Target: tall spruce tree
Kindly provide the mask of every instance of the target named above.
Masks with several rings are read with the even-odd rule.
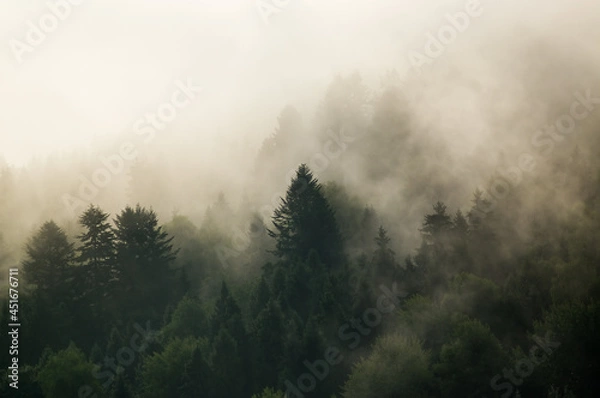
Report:
[[[23,268],[25,279],[31,284],[36,285],[40,293],[50,294],[54,299],[64,296],[66,286],[65,282],[71,282],[71,273],[75,255],[73,244],[69,242],[66,234],[54,221],[48,221],[40,229],[29,241],[26,246],[26,253],[27,257],[23,263]]]
[[[120,276],[119,290],[130,309],[139,314],[140,319],[156,319],[162,315],[168,302],[172,300],[175,291],[173,274],[168,267],[176,259],[177,251],[173,249],[172,240],[158,223],[158,219],[155,212],[137,205],[135,208],[127,207],[115,218],[116,251],[118,268]]]
[[[103,296],[108,295],[110,286],[118,277],[118,272],[116,268],[116,258],[115,235],[111,225],[107,222],[109,215],[101,210],[99,207],[91,206],[80,216],[79,223],[85,228],[85,232],[78,237],[82,244],[78,251],[77,261],[86,268],[86,285],[88,286],[93,297]]]
[[[282,199],[282,203],[275,211],[272,220],[275,229],[268,231],[270,236],[276,239],[276,248],[274,252],[281,259],[299,262],[305,261],[311,250],[315,250],[320,260],[330,269],[337,267],[343,261],[342,238],[337,225],[334,212],[321,191],[321,186],[308,167],[303,163],[298,169],[286,193],[286,197]]]
[[[377,236],[374,239],[377,247],[373,255],[373,270],[375,273],[375,278],[378,279],[389,280],[397,276],[398,266],[395,259],[395,252],[389,248],[390,239],[387,234],[387,231],[380,225]]]
[[[164,268],[176,259],[177,251],[173,249],[172,240],[158,223],[158,219],[155,212],[142,207],[138,204],[135,208],[127,207],[118,215],[115,221],[116,228],[115,232],[117,240],[116,247],[119,261],[129,262],[133,261],[137,262],[141,262],[149,268],[145,271],[156,268]]]
[[[251,369],[248,336],[242,317],[241,309],[231,294],[225,282],[222,282],[221,295],[217,301],[215,307],[211,320],[212,339],[211,342],[215,347],[222,343],[224,351],[230,349],[229,339],[233,340],[235,347],[236,357],[235,362],[238,358],[244,369]],[[242,386],[242,390],[249,394],[249,386],[252,379],[244,377],[239,379],[238,383]],[[240,365],[236,362],[235,366]]]

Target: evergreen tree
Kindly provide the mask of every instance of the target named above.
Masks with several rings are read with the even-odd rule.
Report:
[[[276,300],[270,300],[266,306],[257,317],[254,323],[253,334],[257,345],[256,350],[258,357],[257,363],[259,371],[258,376],[260,386],[276,385],[278,381],[278,371],[281,370],[281,365],[284,360],[284,338],[285,340],[283,314],[279,305]]]
[[[270,236],[276,239],[276,248],[274,252],[281,259],[301,262],[305,261],[310,251],[315,250],[324,264],[331,270],[340,264],[343,260],[343,245],[342,238],[339,232],[334,213],[321,191],[321,186],[306,165],[302,164],[298,169],[288,189],[280,207],[275,210],[272,221],[275,228],[268,231]]]
[[[158,225],[158,219],[155,212],[137,205],[135,209],[127,206],[117,217],[115,221],[116,227],[115,233],[117,240],[116,246],[117,252],[117,257],[120,262],[127,263],[135,262],[144,264],[147,268],[143,271],[151,271],[155,269],[165,270],[170,263],[175,260],[177,252],[173,248],[172,242],[173,238],[169,238],[167,233],[163,231],[162,227]]]
[[[131,393],[130,393],[128,384],[126,380],[126,376],[122,375],[123,374],[118,374],[110,392],[110,398],[127,398],[131,397]]]
[[[268,302],[271,296],[271,292],[268,284],[264,275],[262,275],[260,279],[259,283],[256,287],[252,299],[252,312],[255,317],[264,309]]]
[[[469,228],[467,219],[459,209],[455,215],[452,222],[451,240],[453,261],[458,266],[458,270],[464,272],[468,272],[472,271],[472,267],[471,260],[468,253],[468,238]]]
[[[483,191],[479,190],[474,191],[472,202],[472,207],[467,216],[470,231],[472,231],[477,237],[481,237],[481,241],[492,237],[493,235],[489,229],[489,219],[493,217],[492,207],[493,208],[492,203],[483,196]]]
[[[173,313],[170,322],[162,329],[162,335],[168,339],[174,338],[199,337],[203,335],[208,335],[207,318],[199,300],[191,295],[187,295],[177,305]]]
[[[249,341],[247,333],[242,317],[241,309],[233,297],[230,293],[226,283],[222,281],[221,293],[220,297],[216,304],[211,320],[212,341],[215,346],[217,339],[221,339],[221,343],[224,344],[223,348],[228,350],[231,348],[228,342],[228,338],[231,338],[235,344],[235,351],[241,362],[244,369],[251,369],[250,356]],[[242,385],[242,390],[249,394],[249,388],[251,379],[245,377],[238,382]],[[221,334],[226,331],[226,336]]]
[[[429,288],[433,289],[440,285],[445,283],[447,274],[451,272],[449,264],[449,252],[451,237],[452,221],[451,216],[446,213],[446,206],[442,203],[438,201],[433,207],[434,213],[426,215],[421,229],[422,243],[417,255],[416,259],[420,266],[424,267],[427,276]]]
[[[84,354],[75,344],[71,343],[67,348],[49,357],[45,365],[39,367],[37,378],[45,397],[54,398],[52,397],[61,398],[71,396],[77,396],[80,388],[84,385],[91,386],[96,392],[100,390],[99,382],[93,378],[93,365],[86,359]]]
[[[169,267],[176,257],[178,251],[173,249],[172,240],[158,223],[158,218],[154,212],[138,205],[134,208],[127,207],[115,218],[116,251],[120,280],[122,300],[126,301],[130,310],[139,314],[134,318],[157,319],[164,313],[164,309],[176,290],[174,286],[176,281]]]
[[[433,207],[435,213],[426,215],[421,231],[424,241],[429,245],[433,247],[437,254],[441,254],[440,252],[444,247],[447,237],[447,232],[451,229],[452,225],[451,217],[446,212],[446,207],[443,203],[438,201]]]
[[[374,239],[377,246],[373,256],[373,269],[376,279],[376,283],[391,280],[398,276],[398,266],[395,260],[395,252],[389,248],[390,239],[387,234],[387,232],[381,225],[378,230],[378,234]]]
[[[212,316],[211,321],[212,333],[215,337],[222,328],[229,328],[234,320],[239,317],[241,317],[241,310],[237,303],[230,293],[226,283],[222,281],[220,298],[215,305],[215,309]]]
[[[69,242],[67,237],[63,230],[56,225],[52,220],[45,223],[35,235],[31,238],[26,246],[26,253],[27,257],[23,263],[23,268],[24,276],[28,283],[36,286],[42,294],[47,294],[55,299],[63,298],[68,291],[68,286],[65,282],[71,282],[72,273],[71,273],[75,255],[73,244]]]
[[[212,398],[217,396],[214,389],[214,382],[212,373],[208,362],[202,349],[198,345],[193,352],[190,360],[185,366],[183,370],[181,387],[180,389],[182,398],[194,398],[201,397]]]
[[[211,361],[212,367],[212,371],[215,388],[219,396],[235,398],[241,398],[247,396],[244,391],[247,384],[246,369],[243,358],[240,351],[241,346],[229,332],[227,329],[221,329],[212,344],[213,348],[213,353]]]
[[[76,260],[86,268],[86,284],[91,290],[90,294],[96,299],[100,296],[105,296],[109,294],[110,286],[117,278],[115,239],[115,235],[112,228],[108,222],[109,215],[105,213],[98,207],[90,206],[81,216],[79,220],[80,224],[85,228],[85,232],[79,236],[82,246],[78,249],[79,255]]]

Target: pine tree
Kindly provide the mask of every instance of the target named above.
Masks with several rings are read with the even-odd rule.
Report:
[[[113,230],[108,221],[109,215],[105,213],[98,207],[90,206],[79,219],[80,224],[87,230],[79,236],[82,246],[78,249],[79,255],[76,260],[86,268],[86,284],[92,291],[99,292],[99,295],[107,295],[111,284],[117,279],[115,237]],[[98,294],[92,294],[97,298]]]
[[[62,297],[68,292],[65,282],[70,282],[72,276],[70,272],[74,261],[75,255],[73,244],[69,242],[67,237],[63,230],[53,221],[50,221],[45,223],[35,235],[31,238],[26,246],[26,253],[27,257],[23,263],[23,270],[25,278],[29,284],[36,285],[41,294],[47,294],[55,299]]]
[[[241,310],[235,299],[231,294],[225,282],[222,282],[220,298],[217,301],[211,319],[212,345],[218,344],[216,342],[220,335],[224,332],[233,339],[236,345],[236,351],[243,366],[243,369],[252,370],[252,365],[250,355],[249,338],[242,316]],[[239,381],[247,395],[250,395],[250,386],[252,381],[251,377],[245,377]]]
[[[395,260],[395,252],[389,248],[390,239],[387,234],[387,232],[381,225],[378,230],[378,234],[374,239],[377,246],[373,256],[373,269],[376,279],[391,280],[397,276],[398,266]]]
[[[158,223],[158,218],[154,212],[138,205],[134,208],[126,207],[115,219],[116,250],[118,269],[122,276],[119,284],[123,293],[128,291],[130,295],[123,299],[128,301],[132,310],[147,307],[146,314],[139,316],[156,318],[157,314],[162,314],[173,293],[174,277],[168,266],[176,259],[178,251],[173,249],[172,240]]]
[[[468,223],[462,212],[458,209],[453,220],[451,241],[453,253],[453,261],[458,267],[459,271],[472,271],[471,260],[468,254],[468,240],[469,228]]]
[[[241,398],[248,395],[243,393],[247,383],[246,373],[245,370],[250,368],[245,367],[243,357],[241,353],[242,344],[238,343],[234,337],[229,333],[227,329],[221,329],[215,338],[212,344],[213,348],[213,354],[211,359],[213,379],[218,396],[237,398]]]
[[[478,189],[474,192],[472,202],[473,205],[467,216],[470,231],[471,229],[476,235],[487,236],[490,232],[487,227],[488,222],[485,221],[493,216],[492,207],[492,203],[483,197],[483,191]]]
[[[230,328],[234,319],[241,317],[241,310],[237,303],[230,293],[226,283],[222,281],[220,298],[215,305],[215,309],[211,318],[211,325],[213,336],[216,336],[222,328]]]
[[[458,237],[465,237],[468,233],[468,224],[467,220],[463,214],[461,210],[457,210],[457,211],[453,220],[453,224],[452,229]]]
[[[284,359],[283,355],[284,347],[284,321],[283,314],[277,300],[270,300],[254,321],[253,333],[256,344],[256,351],[258,355],[259,373],[259,385],[264,386],[277,384],[277,371],[281,369],[281,364]]]
[[[193,352],[190,360],[185,366],[183,370],[181,388],[181,398],[191,398],[204,397],[211,398],[216,397],[213,385],[214,382],[210,367],[200,347],[197,345]]]
[[[443,203],[438,201],[433,207],[435,213],[426,215],[421,232],[424,239],[428,245],[433,245],[436,249],[440,249],[444,242],[447,233],[452,226],[451,218],[446,212],[446,207]]]
[[[302,164],[298,169],[288,189],[280,207],[275,210],[272,221],[275,228],[268,231],[269,235],[276,239],[276,248],[274,252],[279,258],[293,262],[301,262],[305,261],[310,251],[315,250],[323,263],[330,269],[337,267],[343,260],[342,248],[343,248],[342,238],[337,225],[334,212],[321,192],[321,186],[306,165]]]
[[[131,396],[126,378],[123,374],[118,374],[110,392],[110,398],[128,398]]]
[[[263,275],[255,289],[252,299],[252,312],[255,317],[264,309],[268,302],[271,296],[271,292],[265,276]]]
[[[421,231],[422,239],[421,246],[415,259],[419,265],[427,275],[427,284],[430,289],[434,289],[445,282],[445,275],[450,271],[448,262],[451,237],[452,223],[451,217],[446,212],[446,207],[442,202],[437,202],[433,207],[435,213],[426,215]]]
[[[146,271],[156,268],[164,268],[173,261],[175,260],[177,252],[173,249],[172,240],[158,223],[158,219],[155,212],[137,205],[135,209],[128,206],[117,217],[115,221],[116,227],[115,233],[117,240],[116,248],[119,261],[130,262],[132,261],[144,263],[148,268]]]

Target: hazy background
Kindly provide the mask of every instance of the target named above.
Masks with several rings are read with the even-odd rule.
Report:
[[[281,13],[272,15],[267,26],[262,20],[254,1],[83,1],[33,53],[25,53],[23,65],[18,65],[8,45],[10,38],[23,39],[29,20],[36,20],[48,10],[44,1],[22,0],[2,2],[0,6],[0,39],[4,44],[0,53],[0,147],[9,164],[24,165],[32,156],[92,147],[97,140],[116,134],[125,133],[143,112],[164,100],[174,80],[189,77],[205,88],[205,94],[177,118],[172,130],[185,131],[196,152],[203,155],[215,140],[234,145],[255,145],[272,131],[279,110],[288,102],[310,113],[323,90],[335,74],[359,71],[367,81],[374,82],[387,69],[406,70],[408,49],[422,50],[427,32],[442,25],[445,13],[464,9],[465,1],[437,1],[418,3],[406,1],[313,1],[291,0]],[[558,41],[565,51],[596,55],[592,50],[598,38],[597,17],[600,6],[596,1],[482,2],[484,12],[448,49],[442,58],[451,55],[464,76],[488,85],[486,92],[501,86],[508,96],[522,81],[518,69],[530,52],[524,53],[521,47],[541,40]],[[431,109],[443,108],[450,116],[458,110],[444,105],[456,102],[452,93],[437,88],[436,98],[429,98]],[[492,99],[481,89],[469,101],[482,106],[481,100]],[[506,66],[489,63],[491,54]],[[231,149],[229,145],[220,145],[221,154]],[[512,106],[519,106],[512,95]]]
[[[569,109],[575,91],[600,93],[598,41],[600,37],[600,4],[596,1],[482,1],[483,15],[472,22],[431,66],[423,66],[420,75],[411,70],[408,55],[411,50],[423,53],[428,34],[447,24],[444,15],[464,10],[466,1],[291,1],[265,23],[254,1],[91,1],[72,7],[72,14],[19,64],[9,46],[10,39],[24,40],[28,20],[36,21],[48,10],[44,1],[16,1],[0,3],[0,143],[0,154],[33,192],[20,202],[3,208],[5,219],[17,209],[29,211],[10,222],[17,243],[47,217],[70,223],[74,217],[65,210],[63,194],[76,194],[79,183],[71,172],[88,177],[99,167],[98,154],[110,154],[124,142],[134,139],[133,122],[171,98],[177,80],[190,80],[204,89],[148,146],[140,145],[141,173],[155,178],[146,185],[147,197],[131,196],[127,170],[93,200],[114,214],[126,204],[139,201],[154,207],[165,220],[178,211],[199,220],[221,190],[235,207],[248,195],[271,197],[284,190],[289,164],[270,163],[271,177],[256,183],[253,169],[261,143],[275,132],[278,114],[289,104],[299,110],[306,133],[296,143],[319,142],[319,114],[327,88],[338,75],[346,77],[358,72],[368,92],[377,93],[385,74],[394,69],[403,82],[406,101],[401,104],[408,115],[405,126],[421,144],[417,160],[404,163],[401,170],[390,166],[387,176],[375,180],[363,173],[364,165],[387,149],[385,136],[374,144],[357,141],[318,178],[342,180],[350,192],[385,215],[388,210],[404,221],[391,232],[414,236],[405,246],[414,248],[415,234],[424,210],[437,200],[446,200],[453,209],[469,202],[472,191],[487,181],[498,167],[514,165],[520,153],[531,150],[530,141],[535,131]],[[426,169],[429,177],[417,183],[411,172]],[[310,161],[311,149],[291,161]],[[583,132],[597,115],[583,121]],[[443,185],[434,186],[437,174]]]

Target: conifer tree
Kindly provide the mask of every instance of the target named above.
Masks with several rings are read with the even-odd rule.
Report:
[[[284,349],[284,321],[283,314],[277,300],[271,299],[256,318],[253,329],[253,333],[257,346],[257,352],[259,368],[259,384],[264,386],[276,384],[278,380],[277,375],[278,370],[281,370],[281,365],[284,359],[283,355]]]
[[[374,239],[377,246],[373,256],[373,270],[377,279],[386,279],[388,280],[394,278],[396,275],[398,266],[395,260],[395,252],[389,248],[390,239],[387,234],[387,232],[381,225],[378,230],[378,234]]]
[[[147,319],[164,313],[164,308],[173,295],[175,282],[174,275],[169,269],[170,264],[175,260],[178,251],[173,249],[172,240],[158,223],[158,219],[155,212],[137,205],[135,208],[127,207],[115,218],[116,252],[119,272],[122,276],[120,280],[121,292],[127,295],[122,299],[127,301],[132,309],[144,308],[144,315],[139,316]],[[140,304],[143,300],[145,305]]]
[[[199,346],[196,346],[192,354],[190,361],[186,363],[183,370],[181,386],[180,390],[182,398],[210,397],[211,398],[216,396],[213,385],[213,376],[209,365],[202,350]]]
[[[282,199],[282,204],[276,209],[272,221],[275,229],[268,231],[270,236],[276,239],[276,248],[274,252],[281,259],[300,262],[305,261],[310,251],[315,250],[323,263],[331,270],[340,264],[343,260],[342,247],[343,247],[342,238],[337,225],[334,212],[321,192],[321,186],[306,165],[301,164],[286,193],[286,197]]]
[[[99,207],[91,206],[80,216],[79,223],[85,228],[85,232],[79,236],[82,246],[78,250],[79,254],[77,258],[78,262],[85,267],[86,284],[90,290],[99,293],[92,296],[96,297],[108,294],[109,286],[116,281],[117,277],[116,260],[115,235],[112,228],[108,222],[109,215],[101,210]]]
[[[69,242],[66,234],[56,223],[50,221],[45,223],[35,235],[31,238],[26,246],[26,253],[27,257],[23,263],[23,269],[26,280],[31,284],[36,285],[41,294],[49,294],[55,299],[62,297],[67,291],[65,282],[71,282],[71,272],[75,256],[74,248],[73,244]]]

